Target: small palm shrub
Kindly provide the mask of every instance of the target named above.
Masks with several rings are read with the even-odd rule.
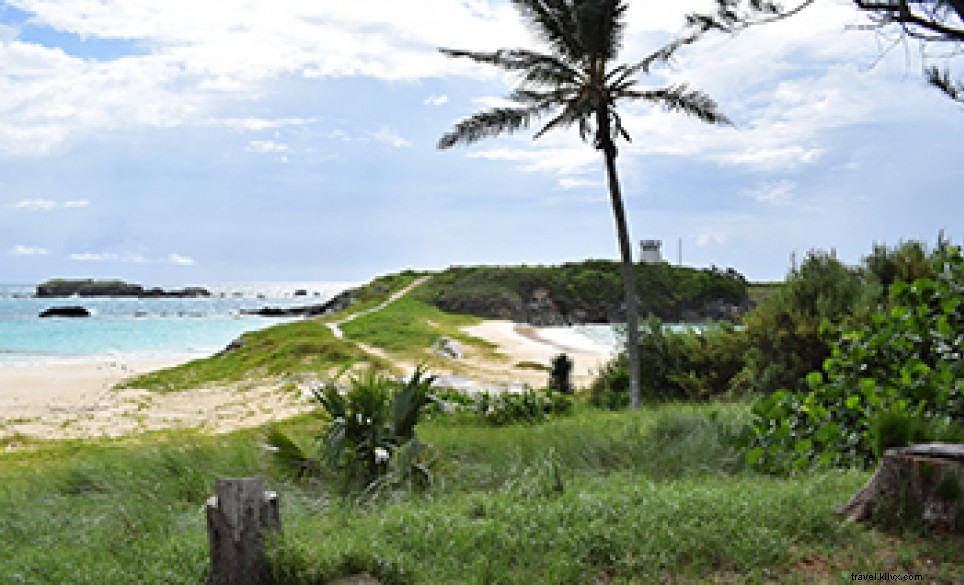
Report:
[[[421,416],[432,401],[430,391],[434,378],[418,367],[409,380],[402,382],[373,371],[351,378],[347,387],[332,381],[312,390],[314,398],[331,420],[317,438],[318,448],[314,454],[307,454],[288,437],[276,430],[269,433],[267,440],[279,461],[296,469],[299,476],[315,474],[326,468],[338,472],[349,487],[380,487],[395,480],[422,485],[430,480],[428,446],[419,441],[415,429]]]

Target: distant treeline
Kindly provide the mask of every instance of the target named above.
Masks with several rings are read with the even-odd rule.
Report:
[[[589,260],[557,266],[494,266],[452,267],[436,275],[413,293],[416,297],[445,311],[540,325],[561,325],[581,323],[612,323],[626,320],[620,263],[603,260]],[[652,314],[668,321],[700,321],[708,319],[735,319],[750,307],[747,280],[733,269],[699,269],[662,264],[636,264],[635,283],[642,315]]]

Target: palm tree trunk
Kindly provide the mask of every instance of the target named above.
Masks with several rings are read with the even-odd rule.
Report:
[[[597,108],[597,116],[599,148],[603,151],[607,172],[607,179],[619,245],[623,276],[624,298],[626,307],[627,347],[628,368],[630,380],[630,404],[632,409],[639,409],[641,405],[639,349],[638,311],[631,241],[615,163],[616,149],[611,138],[608,117],[603,108]]]

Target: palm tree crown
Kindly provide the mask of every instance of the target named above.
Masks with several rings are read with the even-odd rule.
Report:
[[[615,108],[618,100],[643,100],[694,116],[705,122],[716,124],[730,124],[710,97],[683,84],[654,89],[639,89],[635,75],[649,73],[656,64],[669,62],[679,48],[696,40],[699,35],[680,38],[633,64],[614,64],[622,43],[627,2],[623,0],[512,0],[534,32],[546,43],[549,52],[538,52],[525,49],[504,49],[486,53],[441,48],[444,54],[492,65],[520,76],[518,84],[508,97],[514,106],[488,109],[464,119],[438,141],[438,148],[444,149],[461,144],[469,144],[484,138],[527,128],[535,120],[554,112],[555,116],[533,136],[537,138],[554,128],[577,125],[583,140],[592,139],[594,146],[601,149],[606,141],[593,119],[601,109],[604,113],[609,130],[608,141],[614,142],[619,138],[631,140]]]
[[[615,164],[617,139],[631,140],[615,107],[620,100],[643,100],[717,124],[730,124],[710,97],[683,84],[654,89],[640,89],[634,76],[649,73],[656,64],[668,62],[679,48],[697,40],[702,32],[679,38],[638,62],[630,64],[614,63],[622,46],[628,3],[624,0],[511,0],[530,27],[546,45],[548,52],[514,49],[486,52],[440,49],[446,55],[492,65],[520,76],[518,84],[508,97],[513,105],[484,110],[458,122],[452,131],[442,136],[438,143],[440,150],[460,144],[470,144],[483,138],[526,128],[535,120],[551,114],[552,118],[536,132],[535,139],[554,128],[577,125],[582,139],[603,152],[622,265],[626,317],[631,406],[640,407],[640,381],[638,351],[638,314],[631,243]]]

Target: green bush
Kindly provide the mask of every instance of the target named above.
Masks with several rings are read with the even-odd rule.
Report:
[[[961,435],[960,421],[964,419],[964,363],[961,354],[964,343],[964,262],[960,248],[941,244],[932,256],[933,279],[919,279],[911,284],[896,280],[890,287],[888,308],[875,313],[865,326],[835,327],[826,322],[822,331],[831,341],[831,354],[820,371],[811,372],[806,378],[810,393],[780,391],[757,400],[752,409],[754,421],[742,439],[749,462],[767,471],[782,472],[805,468],[815,462],[830,465],[869,465],[880,450],[891,444],[925,438],[944,439]]]
[[[744,366],[734,381],[734,387],[743,393],[770,393],[783,389],[806,391],[806,373],[820,368],[823,362],[830,354],[829,344],[819,333],[820,323],[826,319],[835,324],[843,323],[855,315],[856,308],[863,304],[864,289],[858,270],[848,268],[831,254],[811,250],[798,270],[791,272],[782,288],[766,297],[760,304],[744,316],[743,322],[747,347]]]
[[[667,330],[659,318],[650,315],[640,333],[641,392],[644,399],[651,401],[678,400],[704,400],[725,395],[731,391],[731,382],[743,366],[744,335],[727,322],[707,324],[702,330],[690,329],[678,331]],[[603,368],[590,386],[590,404],[601,408],[618,409],[628,406],[628,377],[626,356],[624,352],[611,360]]]
[[[566,394],[572,394],[574,390],[571,378],[574,363],[564,352],[553,358],[551,365],[549,383],[549,389],[555,392]]]
[[[527,388],[520,392],[500,392],[496,393],[482,392],[476,395],[471,408],[480,419],[488,424],[501,426],[523,422],[531,423],[544,421],[553,415],[567,415],[572,411],[573,403],[566,395],[549,390],[542,392]]]

